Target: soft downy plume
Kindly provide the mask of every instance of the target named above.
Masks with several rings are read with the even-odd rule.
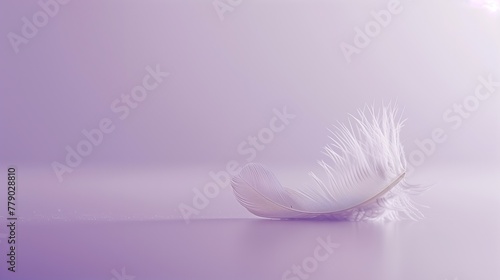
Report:
[[[308,172],[313,182],[305,187],[300,188],[291,188],[282,186],[274,174],[263,166],[255,163],[247,164],[232,180],[232,186],[237,199],[250,212],[260,217],[287,219],[325,219],[358,221],[362,220],[379,221],[391,221],[406,218],[417,220],[423,216],[409,196],[425,190],[422,186],[408,184],[405,180],[407,164],[399,135],[404,123],[396,107],[390,104],[376,111],[372,105],[358,111],[357,117],[352,115],[346,126],[340,123],[331,130],[330,142],[324,149],[325,159],[318,161],[323,170],[322,174]]]

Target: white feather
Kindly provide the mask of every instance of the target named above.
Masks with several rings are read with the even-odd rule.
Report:
[[[420,219],[422,215],[409,196],[423,190],[421,186],[410,185],[405,182],[406,161],[399,134],[404,123],[394,106],[389,105],[376,112],[371,106],[358,111],[358,117],[352,116],[347,126],[339,123],[332,132],[331,143],[324,148],[326,159],[318,162],[324,172],[323,181],[317,174],[310,172],[313,183],[302,189],[294,189],[283,187],[273,173],[260,164],[250,163],[243,167],[239,174],[232,179],[232,187],[239,202],[252,213],[261,217],[291,219],[313,218],[343,220],[372,220],[376,221],[395,220],[405,217]]]

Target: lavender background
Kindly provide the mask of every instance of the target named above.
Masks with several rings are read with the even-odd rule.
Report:
[[[431,137],[434,128],[442,128],[448,136],[414,173],[412,180],[438,184],[456,176],[476,176],[487,181],[454,179],[458,185],[441,188],[420,200],[440,205],[444,199],[456,207],[498,204],[500,158],[500,87],[456,128],[442,117],[445,112],[474,93],[480,75],[500,82],[500,13],[492,11],[493,3],[486,9],[481,1],[401,1],[402,12],[393,16],[391,21],[349,64],[339,46],[344,42],[353,44],[356,26],[362,28],[373,18],[370,12],[385,9],[390,1],[243,1],[220,19],[211,1],[117,1],[72,1],[59,7],[57,14],[16,52],[9,41],[9,31],[20,35],[24,17],[31,18],[40,8],[36,1],[0,1],[0,120],[0,172],[13,164],[19,169],[19,215],[27,222],[98,220],[112,221],[182,219],[178,205],[192,202],[194,189],[200,189],[213,180],[208,173],[223,170],[229,161],[234,160],[243,166],[249,156],[238,151],[238,145],[268,126],[275,110],[285,108],[296,117],[256,155],[255,161],[267,164],[291,184],[304,181],[327,143],[328,128],[366,104],[396,101],[409,119],[401,137],[408,153],[419,148],[414,141]],[[61,183],[50,165],[55,161],[64,162],[67,145],[75,147],[84,137],[80,131],[97,128],[102,118],[110,118],[116,127]],[[109,104],[143,82],[147,65],[170,73],[124,121],[111,111]],[[253,216],[237,203],[229,188],[224,188],[196,218],[247,218]],[[0,206],[5,204],[5,191],[1,191]],[[484,272],[486,276],[497,275],[498,270]],[[490,232],[499,232],[497,222]]]
[[[304,1],[262,1],[244,2],[220,20],[211,2],[189,1],[75,1],[61,6],[58,12],[16,55],[7,38],[1,41],[1,86],[0,155],[2,166],[13,163],[21,168],[34,165],[40,172],[36,185],[26,184],[24,215],[29,216],[34,211],[91,211],[74,198],[84,195],[107,204],[118,204],[124,199],[140,199],[140,207],[149,201],[159,214],[175,217],[178,200],[191,197],[191,189],[211,180],[207,172],[221,170],[229,160],[236,159],[243,163],[247,155],[238,154],[237,147],[243,141],[268,125],[273,109],[286,107],[298,117],[260,153],[254,161],[269,163],[314,164],[327,140],[327,128],[367,103],[397,101],[409,121],[403,135],[407,151],[415,150],[414,140],[428,138],[435,127],[443,127],[450,137],[425,163],[497,164],[500,156],[499,136],[498,94],[493,94],[456,132],[442,117],[444,112],[474,92],[479,75],[499,77],[500,48],[499,15],[484,9],[476,9],[459,1],[422,2],[402,1],[402,10],[369,46],[347,63],[340,49],[341,42],[353,43],[355,27],[362,27],[373,18],[369,11],[385,9],[388,2]],[[64,161],[67,145],[74,147],[83,137],[80,130],[96,128],[100,120],[107,117],[114,121],[116,128],[79,166],[59,184],[50,163]],[[110,109],[110,103],[142,82],[146,65],[157,66],[171,75],[122,121]],[[31,17],[41,7],[34,1],[3,1],[0,18],[2,35],[11,32],[20,34],[23,16]],[[120,176],[145,177],[134,174],[157,169],[169,173],[174,169],[199,167],[198,177],[176,179],[172,185],[169,175],[146,185],[128,184],[115,189],[111,186],[121,184]],[[105,183],[92,169],[97,169],[104,174],[117,170],[112,185]],[[239,216],[244,213],[231,207],[221,206],[219,216]],[[153,213],[147,209],[141,209],[145,217]],[[96,204],[104,212],[109,211],[105,205]],[[58,201],[47,202],[55,195]]]

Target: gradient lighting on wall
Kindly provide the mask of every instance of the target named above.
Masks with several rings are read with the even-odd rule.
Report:
[[[481,8],[487,9],[488,10],[492,12],[497,12],[500,8],[500,1],[496,0],[470,0],[468,1],[472,7]]]

